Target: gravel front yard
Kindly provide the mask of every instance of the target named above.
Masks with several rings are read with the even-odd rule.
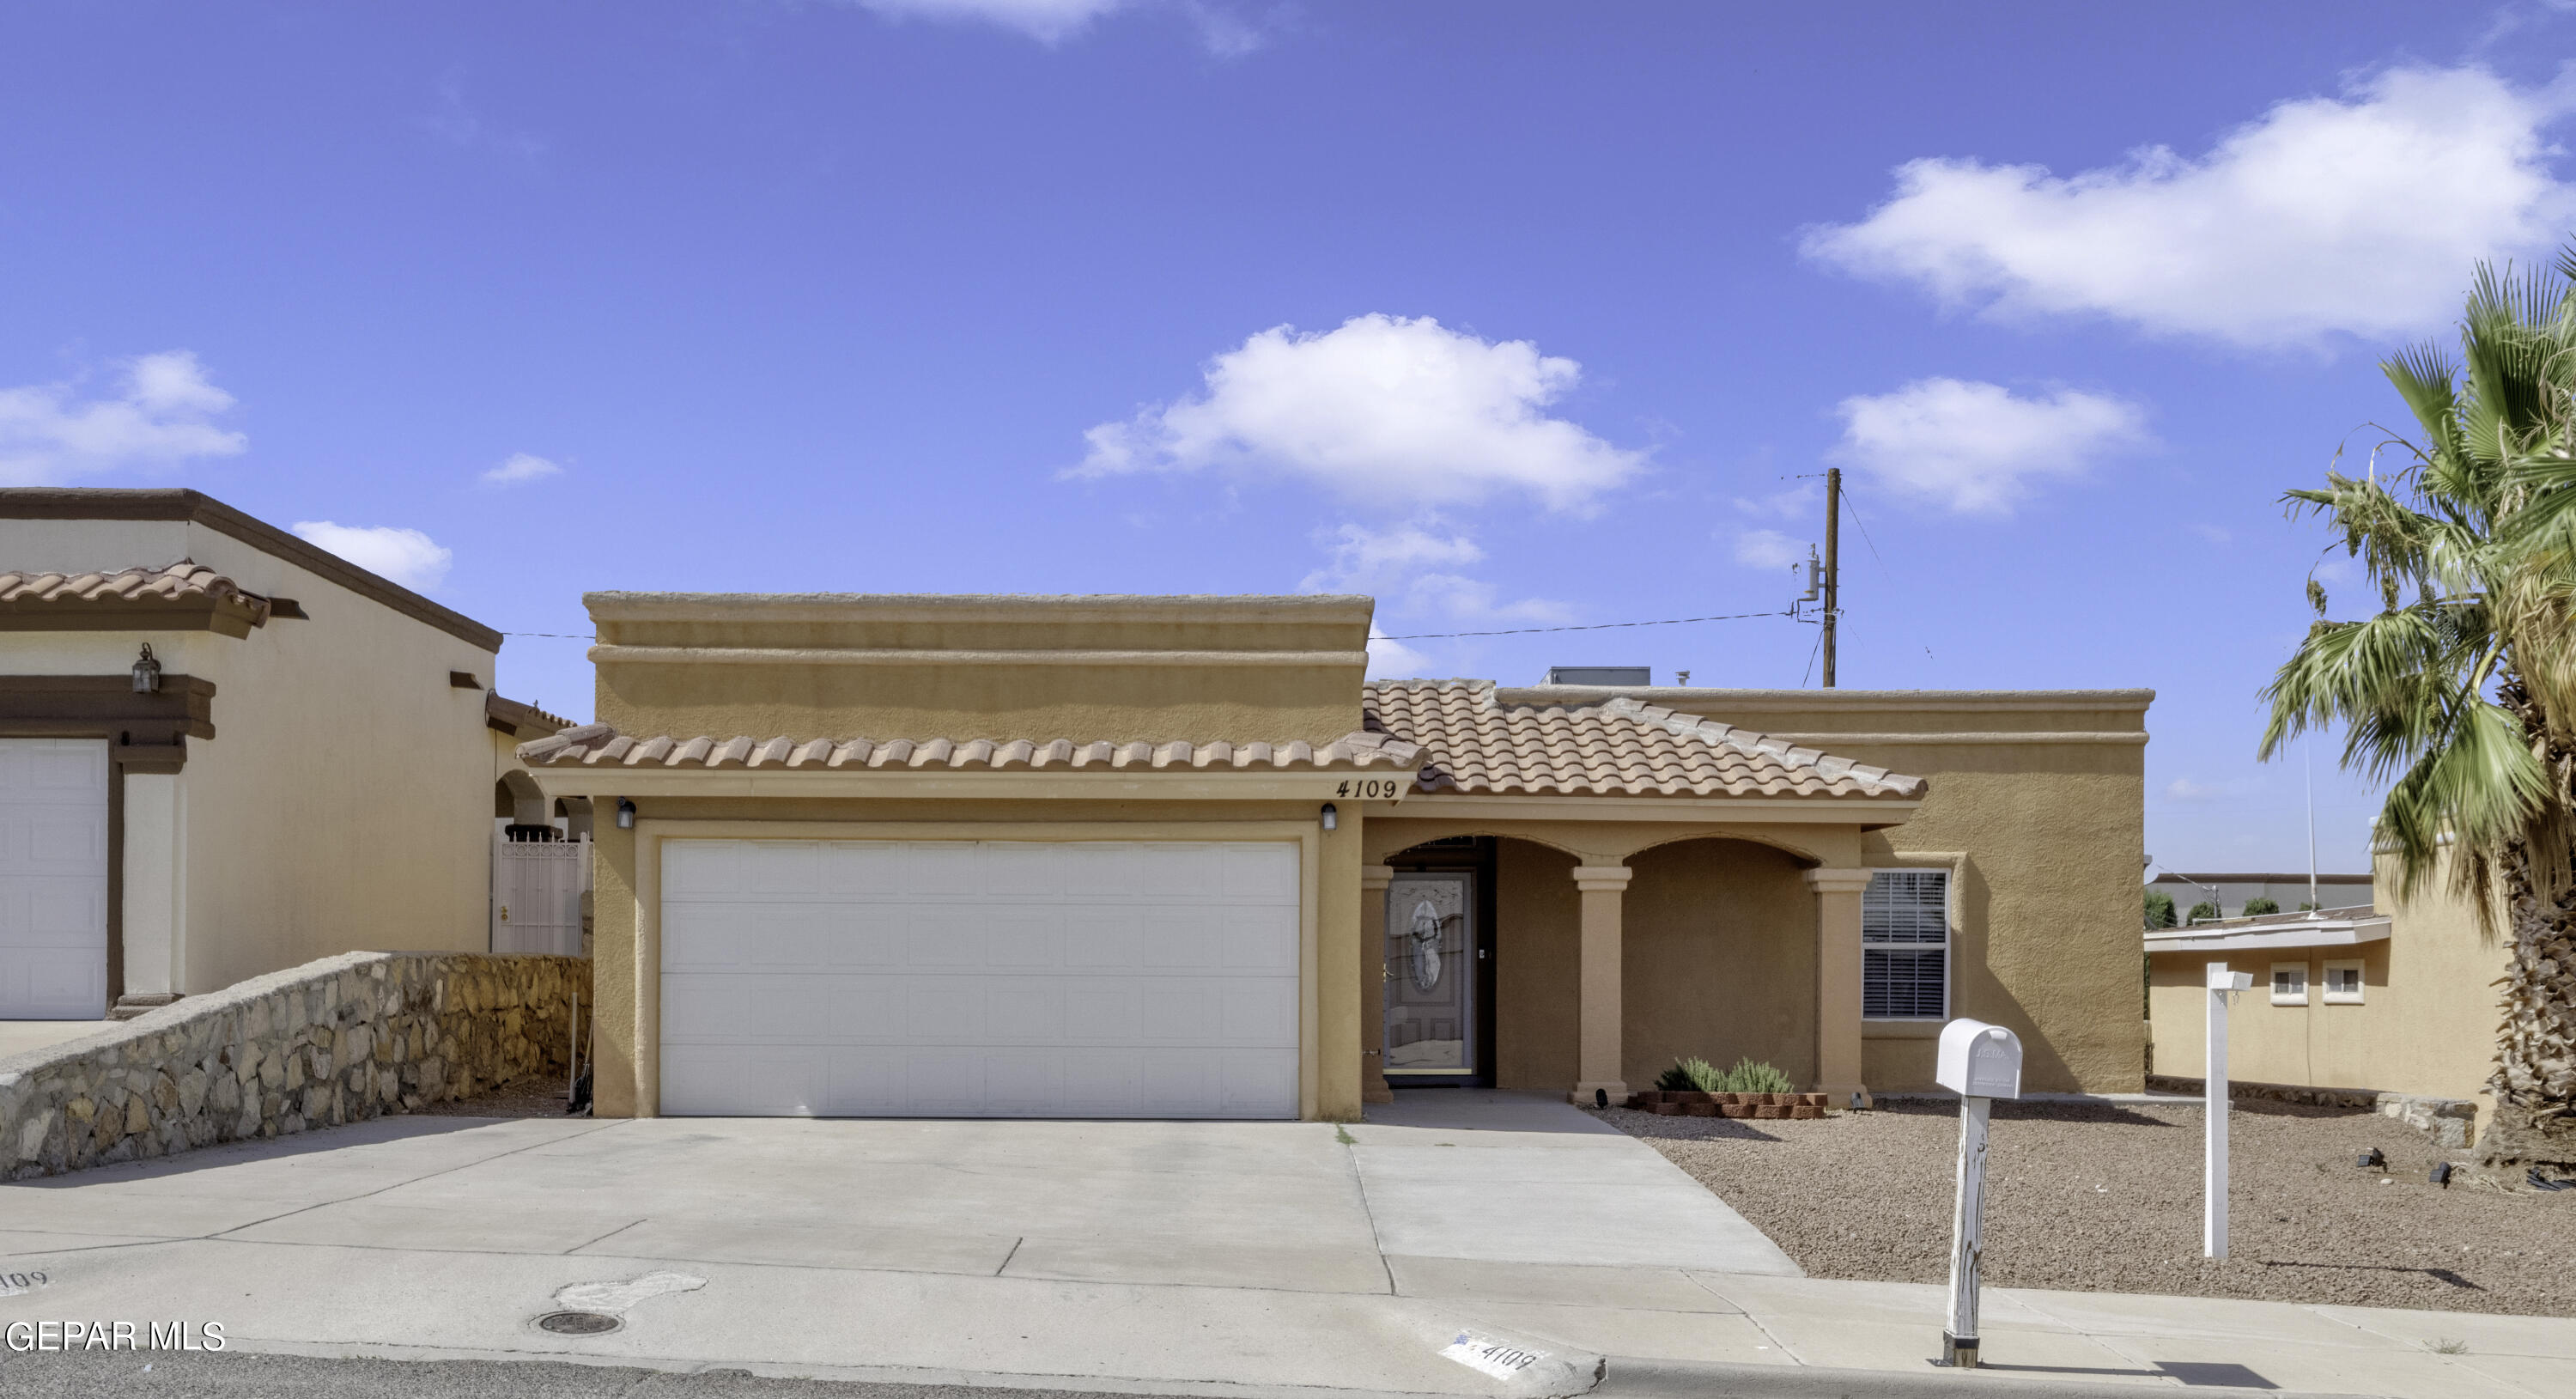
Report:
[[[2232,1123],[2231,1258],[2217,1263],[2200,1257],[2200,1108],[1997,1103],[1991,1116],[1984,1282],[1998,1286],[2190,1295],[2556,1316],[2576,1315],[2576,1192],[2507,1192],[2462,1178],[2446,1190],[2427,1183],[2432,1164],[2468,1156],[2439,1150],[2405,1125],[2372,1114],[2294,1104],[2239,1102]],[[1946,1282],[1958,1125],[1956,1102],[1906,1102],[1818,1121],[1750,1121],[1661,1116],[1619,1108],[1594,1113],[1657,1149],[1727,1202],[1818,1278]],[[2356,1168],[2356,1156],[2374,1145],[2387,1154],[2387,1172]]]

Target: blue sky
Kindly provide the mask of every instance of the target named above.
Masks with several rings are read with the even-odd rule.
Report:
[[[101,2],[11,6],[0,31],[0,484],[195,485],[514,633],[582,633],[584,589],[1133,592],[1372,591],[1391,637],[1778,610],[1820,521],[1812,474],[1839,463],[1850,479],[1842,683],[1887,688],[2152,686],[2148,849],[2168,869],[2303,868],[2302,768],[2255,763],[2259,687],[2306,626],[2301,587],[2325,539],[2276,503],[2398,410],[2374,361],[2446,326],[2475,257],[2546,254],[2576,225],[2566,7],[2414,3],[1852,6],[1239,3],[1235,0],[759,0],[382,6]],[[1628,630],[1402,640],[1380,647],[1387,671],[1534,680],[1549,664],[1640,663],[1721,686],[1811,684],[1812,626],[1767,618]],[[582,642],[514,636],[500,662],[505,693],[588,715]],[[2372,800],[2320,751],[2316,801],[2326,868],[2359,868]],[[2339,615],[2367,605],[2330,566]]]

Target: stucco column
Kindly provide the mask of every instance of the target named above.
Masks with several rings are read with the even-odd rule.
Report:
[[[1572,873],[1580,895],[1580,944],[1578,966],[1578,1078],[1569,1093],[1569,1100],[1584,1107],[1595,1103],[1597,1093],[1606,1091],[1613,1106],[1622,1103],[1628,1091],[1623,1081],[1622,962],[1622,900],[1634,872],[1621,865],[1578,865]]]
[[[1847,1107],[1856,1092],[1868,1101],[1862,1070],[1863,961],[1861,915],[1862,896],[1872,877],[1867,869],[1821,868],[1804,871],[1805,882],[1815,891],[1817,908],[1816,1077],[1811,1091],[1826,1093],[1834,1107]]]
[[[1362,864],[1360,871],[1360,1002],[1362,1033],[1360,1078],[1363,1103],[1392,1103],[1393,1096],[1384,1074],[1384,1005],[1387,979],[1385,929],[1387,892],[1395,871],[1383,864]]]

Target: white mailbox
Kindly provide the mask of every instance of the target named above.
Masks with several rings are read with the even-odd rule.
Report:
[[[2016,1035],[2009,1029],[1962,1017],[1946,1024],[1940,1034],[1935,1081],[1967,1098],[2018,1098],[2023,1051]]]

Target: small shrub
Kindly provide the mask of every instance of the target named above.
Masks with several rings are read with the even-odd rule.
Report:
[[[2277,901],[2262,896],[2247,900],[2242,909],[2243,915],[2250,916],[2274,914],[2280,911]]]
[[[1715,1091],[1739,1093],[1786,1093],[1796,1091],[1796,1085],[1787,1075],[1767,1062],[1758,1063],[1745,1057],[1723,1075],[1724,1087]]]
[[[2322,907],[2319,903],[2313,900],[2299,902],[2298,911],[2305,912],[2318,911]]]
[[[1657,1078],[1656,1087],[1659,1091],[1676,1092],[1692,1091],[1709,1092],[1734,1091],[1723,1086],[1726,1075],[1705,1060],[1693,1057],[1680,1060]]]
[[[2192,906],[2186,915],[2185,927],[2205,922],[2218,920],[2221,916],[2219,907],[2214,903],[2204,900]]]
[[[2144,915],[2144,926],[2149,929],[2171,928],[2176,925],[2176,906],[2170,893],[2159,889],[2150,888],[2144,891],[2143,909]]]

